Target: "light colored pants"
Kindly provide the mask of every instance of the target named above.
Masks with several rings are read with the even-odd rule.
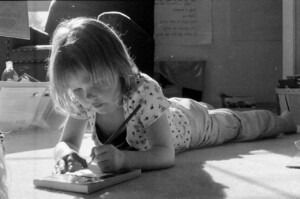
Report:
[[[208,110],[208,114],[209,118],[206,122],[206,129],[202,132],[197,132],[201,134],[194,141],[192,148],[199,148],[207,146],[216,145],[231,141],[244,141],[264,138],[275,137],[284,132],[287,124],[286,120],[285,120],[271,112],[266,110],[255,110],[240,112],[234,111],[227,109],[217,109],[213,110]]]

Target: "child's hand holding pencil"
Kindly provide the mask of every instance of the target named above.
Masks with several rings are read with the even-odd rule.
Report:
[[[125,160],[125,156],[123,151],[117,148],[111,144],[104,144],[106,145],[97,146],[92,149],[91,157],[93,157],[91,161],[89,162],[94,162],[100,169],[103,173],[108,173],[117,171],[121,169],[122,169]]]

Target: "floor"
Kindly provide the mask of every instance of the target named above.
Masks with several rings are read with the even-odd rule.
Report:
[[[35,188],[32,182],[34,178],[39,178],[50,174],[54,164],[52,157],[53,153],[53,147],[59,139],[60,132],[56,131],[42,131],[32,130],[26,132],[12,133],[6,136],[6,159],[8,171],[8,182],[11,199],[29,198],[32,199],[72,199],[111,198],[123,198],[138,199],[142,198],[151,199],[179,198],[230,199],[238,199],[245,198],[254,199],[293,199],[300,198],[300,169],[291,169],[286,167],[286,165],[296,153],[297,149],[294,144],[295,140],[300,140],[300,134],[284,136],[274,139],[268,139],[254,142],[236,143],[232,143],[220,146],[184,152],[176,156],[176,165],[169,169],[143,172],[139,178],[107,188],[101,191],[88,195]],[[87,155],[91,147],[90,139],[90,135],[86,134],[81,152],[83,155]]]

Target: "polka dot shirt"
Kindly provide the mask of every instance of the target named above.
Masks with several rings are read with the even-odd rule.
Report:
[[[165,113],[167,117],[171,132],[173,142],[176,152],[178,152],[189,148],[191,140],[191,128],[188,119],[178,106],[173,106],[173,103],[163,95],[160,85],[153,79],[147,75],[142,73],[139,73],[136,78],[137,86],[137,90],[133,91],[127,96],[123,96],[123,105],[125,117],[126,119],[134,109],[140,104],[142,105],[140,109],[128,123],[126,129],[127,133],[126,140],[129,145],[140,151],[144,151],[150,148],[146,133],[147,127],[153,123]],[[102,144],[97,138],[95,129],[96,113],[90,110],[84,108],[77,102],[75,104],[80,112],[77,117],[89,119],[89,124],[93,131],[92,138],[97,146]]]

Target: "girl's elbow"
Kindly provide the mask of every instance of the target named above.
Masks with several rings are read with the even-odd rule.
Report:
[[[166,168],[173,167],[175,164],[175,153],[172,152],[168,157],[168,159],[166,161],[166,166],[165,164]]]
[[[175,164],[175,160],[173,159],[174,160],[169,159],[171,160],[166,161],[162,167],[161,165],[161,169],[167,169],[173,167]]]
[[[155,165],[152,166],[154,166],[153,168],[159,169],[170,168],[168,167],[173,167],[175,163],[175,149],[174,151],[173,147],[154,147],[156,148],[152,148],[151,152],[152,160],[151,162]]]
[[[167,168],[173,167],[175,164],[175,158],[174,158],[170,160],[167,165]]]

